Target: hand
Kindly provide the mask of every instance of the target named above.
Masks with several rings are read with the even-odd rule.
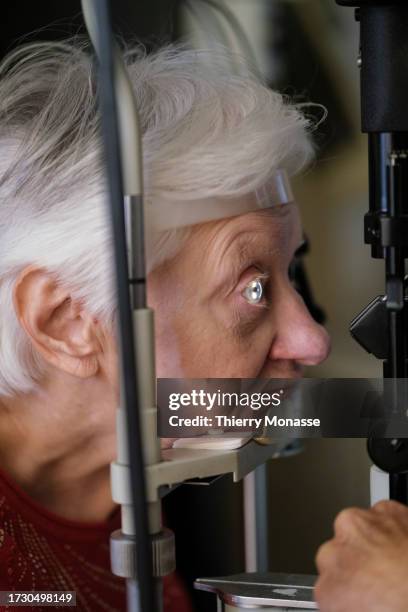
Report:
[[[320,608],[321,612],[407,612],[408,608],[408,508],[401,504],[391,501],[382,501],[369,510],[354,508],[343,510],[337,517],[334,524],[334,537],[319,548],[316,558],[316,563],[319,573],[315,589],[315,596]]]

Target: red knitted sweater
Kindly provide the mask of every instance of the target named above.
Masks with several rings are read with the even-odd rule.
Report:
[[[120,513],[119,508],[106,523],[85,523],[68,520],[57,516],[43,508],[12,482],[4,472],[0,471],[0,591],[75,591],[77,606],[63,609],[84,612],[124,612],[126,608],[125,583],[123,579],[113,576],[110,571],[109,548],[109,539],[111,532],[120,527]],[[164,612],[191,612],[191,604],[178,576],[174,574],[164,580]],[[19,610],[48,611],[54,608],[49,606],[24,607],[16,606],[9,607],[0,605],[0,612]]]

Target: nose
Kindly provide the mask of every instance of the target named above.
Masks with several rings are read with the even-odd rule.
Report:
[[[275,323],[277,331],[269,353],[269,359],[274,360],[293,361],[304,366],[310,366],[317,365],[326,359],[330,351],[330,339],[327,331],[312,318],[303,300],[293,287],[289,286],[286,293],[282,294],[279,302],[276,306],[275,314],[276,318]]]

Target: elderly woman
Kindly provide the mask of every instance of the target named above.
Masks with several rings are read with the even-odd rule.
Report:
[[[92,61],[84,50],[69,44],[33,44],[14,52],[0,67],[1,210],[0,223],[0,589],[75,590],[80,610],[124,610],[123,583],[109,573],[108,536],[120,520],[110,496],[109,465],[115,456],[115,410],[119,399],[115,331],[116,312],[109,221],[105,204],[106,191]],[[314,322],[287,274],[303,236],[296,203],[281,203],[273,194],[277,171],[296,172],[311,158],[312,148],[307,133],[308,121],[279,95],[267,89],[248,72],[232,75],[223,52],[197,52],[168,48],[149,56],[137,51],[127,57],[142,122],[148,235],[148,299],[156,314],[157,372],[159,377],[298,377],[303,366],[317,364],[328,355],[328,334]],[[182,611],[176,578],[169,584],[167,607]],[[178,214],[189,209],[188,223]],[[267,207],[255,205],[269,197]]]

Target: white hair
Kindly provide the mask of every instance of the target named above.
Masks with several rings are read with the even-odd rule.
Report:
[[[68,42],[31,44],[12,52],[0,66],[0,395],[32,392],[44,372],[44,364],[17,319],[13,304],[13,290],[18,274],[29,264],[47,270],[104,323],[113,323],[116,310],[109,217],[105,203],[106,193],[96,97],[96,81],[92,60],[84,45]],[[309,120],[278,93],[271,91],[248,71],[232,74],[225,50],[199,51],[170,46],[149,55],[139,48],[125,53],[140,115],[143,132],[145,193],[147,200],[166,200],[170,209],[162,214],[171,214],[170,200],[239,195],[251,192],[265,184],[277,168],[284,168],[293,175],[310,160],[313,148],[308,134]],[[151,237],[148,264],[149,271],[176,253],[187,230],[176,230]]]

